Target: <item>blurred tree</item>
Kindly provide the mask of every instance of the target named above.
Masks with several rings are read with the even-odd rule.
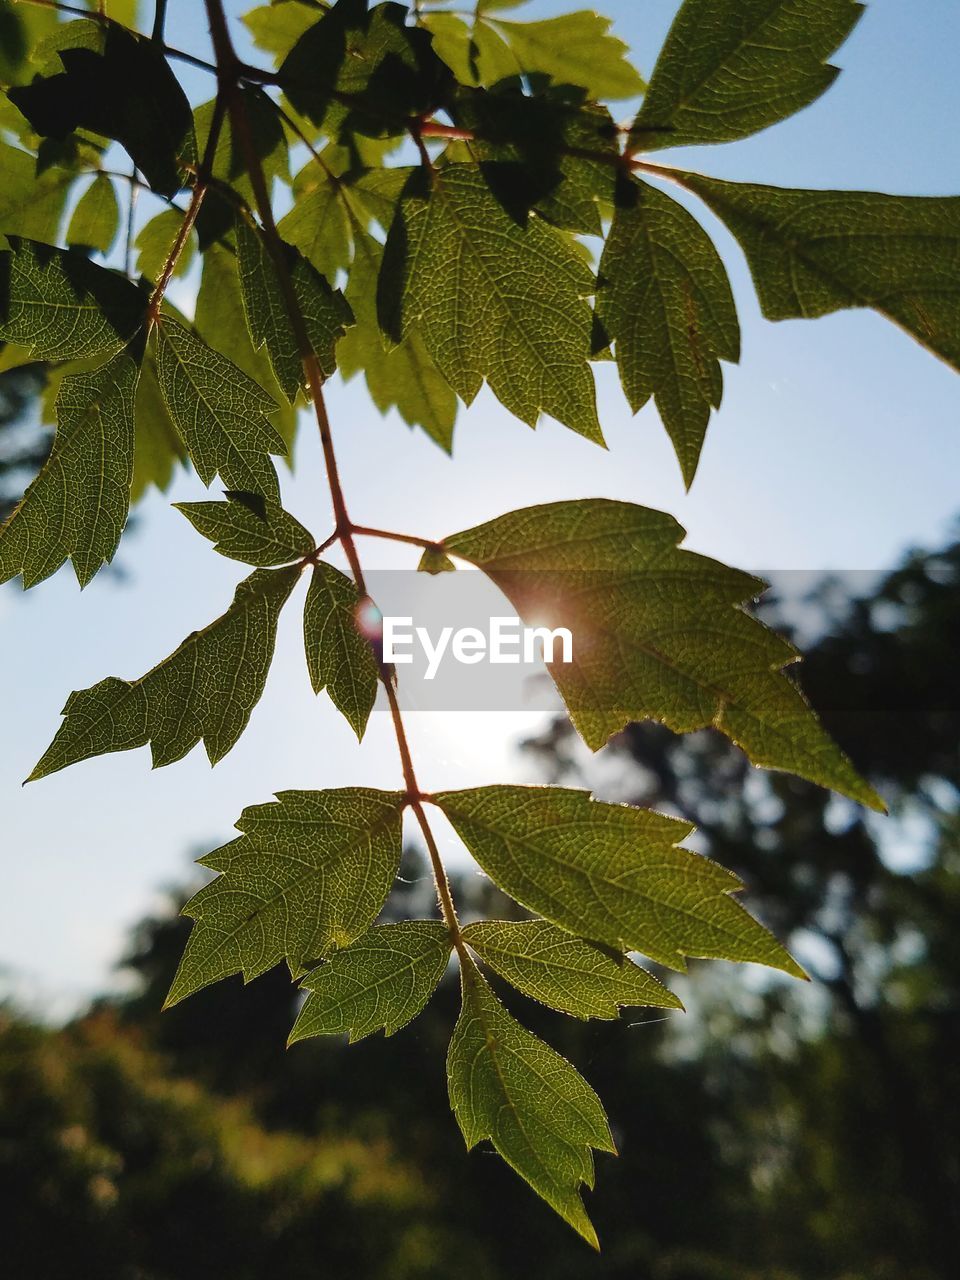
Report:
[[[49,451],[52,431],[36,424],[34,410],[45,381],[45,370],[42,365],[28,364],[0,372],[0,524],[7,518],[20,498],[26,486],[38,471]]]
[[[960,1198],[960,1078],[955,1047],[960,1041],[960,848],[957,813],[960,796],[960,679],[955,656],[960,630],[960,541],[934,553],[911,553],[901,567],[859,597],[842,578],[826,579],[805,601],[799,621],[819,638],[807,644],[801,682],[834,735],[891,804],[892,818],[881,820],[798,779],[755,771],[717,735],[706,733],[682,740],[656,725],[633,725],[614,743],[592,780],[634,803],[675,808],[698,824],[702,849],[746,879],[752,904],[809,966],[818,988],[812,993],[770,992],[753,1017],[712,1012],[696,1038],[705,1073],[719,1052],[717,1093],[730,1126],[748,1118],[754,1135],[754,1182],[768,1187],[777,1230],[759,1256],[770,1265],[796,1259],[804,1274],[947,1276],[955,1264]],[[526,744],[553,780],[583,773],[582,758],[566,721],[556,721],[543,736]],[[783,632],[796,612],[775,598],[763,612]],[[791,1137],[776,1136],[774,1155],[756,1131],[757,1123],[774,1135],[787,1123]],[[796,1024],[813,1017],[812,1033],[791,1053]],[[794,1223],[795,1245],[786,1247],[781,1227]]]

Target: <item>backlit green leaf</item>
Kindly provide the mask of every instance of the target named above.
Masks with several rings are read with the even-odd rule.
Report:
[[[122,353],[94,372],[67,375],[61,382],[56,403],[58,427],[49,458],[0,532],[0,583],[22,573],[25,589],[51,575],[70,555],[81,588],[114,556],[127,518],[134,453],[134,402],[138,373],[135,362]]]
[[[547,787],[492,786],[438,794],[434,798],[489,878],[524,906],[572,933],[624,951],[638,951],[657,962],[683,972],[687,957],[708,957],[764,964],[800,977],[806,976],[781,945],[730,896],[743,887],[738,877],[708,859],[677,846],[693,829],[689,824],[648,810],[594,801],[586,791]]]
[[[332,279],[337,271],[348,266],[351,259],[351,237],[349,224],[340,194],[340,178],[313,159],[295,176],[293,187],[294,205],[277,226],[285,241],[297,248],[314,268],[326,278]]]
[[[203,254],[203,271],[197,300],[194,324],[201,337],[222,354],[226,356],[272,397],[276,405],[274,424],[290,451],[296,434],[297,416],[295,408],[288,403],[275,377],[266,351],[254,349],[243,308],[236,254],[223,247],[213,244]]]
[[[242,21],[247,27],[256,46],[280,59],[286,55],[304,32],[316,23],[329,6],[312,0],[273,0],[273,2],[256,7],[242,16]]]
[[[698,194],[729,227],[746,253],[764,314],[770,319],[815,318],[844,308],[871,307],[897,324],[956,369],[960,370],[960,197],[912,197],[863,192],[797,190],[727,182],[684,173],[683,183]]]
[[[148,350],[143,357],[136,399],[134,468],[131,490],[131,502],[137,502],[151,485],[164,492],[172,481],[175,467],[187,461],[186,450],[162,397],[157,377],[156,364],[152,350]]]
[[[68,192],[77,175],[68,169],[56,166],[37,173],[37,158],[0,140],[0,170],[4,176],[0,187],[0,233],[15,234],[50,243],[56,241]]]
[[[548,666],[578,731],[594,751],[632,720],[653,719],[681,734],[713,725],[740,746],[755,764],[786,770],[844,793],[862,803],[882,809],[882,803],[826,733],[797,687],[781,670],[798,658],[797,650],[743,611],[741,605],[765,589],[761,580],[677,547],[684,532],[670,515],[626,503],[597,499],[555,503],[516,511],[443,541],[443,550],[477,564],[502,589],[528,624],[569,628],[573,642],[573,662],[555,661]]]
[[[582,1019],[615,1019],[621,1006],[647,1006],[682,1009],[681,1001],[645,970],[620,953],[577,937],[545,921],[533,920],[520,922],[488,921],[467,925],[463,938],[494,971],[526,995],[554,1009]]]
[[[371,398],[382,413],[394,407],[410,426],[420,425],[434,441],[449,453],[458,408],[456,395],[430,355],[418,330],[412,327],[397,345],[387,349],[377,319],[376,290],[383,253],[382,245],[358,225],[354,234],[355,250],[345,296],[357,321],[340,342],[337,355],[341,375],[347,380],[362,369]]]
[[[136,267],[137,273],[155,282],[160,275],[178,235],[184,217],[179,210],[171,208],[163,211],[144,225],[138,233],[134,242],[138,252]],[[175,277],[183,276],[188,271],[193,259],[197,243],[196,233],[192,230],[181,250],[173,272]]]
[[[199,860],[202,865],[221,874],[189,900],[182,912],[196,921],[166,1002],[167,1008],[203,987],[238,972],[249,982],[285,959],[295,978],[306,966],[363,936],[381,909],[399,866],[404,794],[357,788],[313,792],[292,791],[278,793],[275,802],[246,808],[236,826],[244,834]]]
[[[432,182],[424,172],[415,173],[407,186],[389,235],[379,285],[379,313],[382,327],[397,342],[415,326],[449,384],[469,405],[485,380],[510,412],[533,427],[542,410],[589,439],[602,443],[589,358],[592,318],[585,297],[594,291],[592,272],[562,236],[535,217],[518,226],[491,192],[477,166],[452,163],[435,172]]]
[[[739,358],[740,342],[737,314],[725,268],[707,233],[683,207],[656,188],[629,178],[618,183],[616,208],[600,264],[597,314],[609,337],[614,340],[622,384],[634,413],[653,396],[672,440],[688,487],[693,482],[711,410],[720,406],[723,383],[718,357],[734,362]]]
[[[97,175],[81,197],[71,218],[66,237],[68,245],[95,249],[104,254],[108,254],[114,243],[119,226],[119,208],[114,187],[110,178],[101,173]]]
[[[501,1157],[569,1224],[594,1248],[598,1248],[597,1237],[580,1198],[580,1185],[594,1186],[593,1149],[617,1153],[600,1099],[570,1063],[513,1019],[499,1002],[474,967],[462,968],[462,1009],[448,1050],[447,1067],[450,1102],[469,1149],[488,1138]]]
[[[491,19],[497,32],[506,42],[516,61],[516,70],[547,75],[556,83],[583,87],[593,99],[614,100],[634,97],[644,90],[644,81],[629,61],[627,45],[610,33],[611,20],[589,10],[581,10],[538,21],[520,22]]]
[[[265,346],[277,380],[291,405],[303,386],[305,378],[300,351],[273,263],[259,234],[243,218],[237,218],[236,229],[241,292],[248,325],[256,347]],[[288,268],[297,300],[306,325],[307,336],[325,378],[336,369],[335,345],[352,321],[352,314],[340,291],[332,289],[324,277],[293,248],[288,248]]]
[[[381,1029],[388,1038],[414,1019],[425,1007],[447,968],[451,947],[448,931],[440,921],[413,920],[374,927],[305,978],[302,985],[310,992],[294,1024],[288,1043],[320,1035],[348,1035],[351,1044]]]
[[[437,547],[426,547],[418,564],[418,570],[433,575],[447,572],[456,571],[456,566],[450,558]]]
[[[239,739],[263,690],[273,654],[278,616],[299,576],[299,565],[277,570],[258,570],[239,585],[229,610],[205,628],[188,636],[173,653],[141,678],[130,682],[112,676],[85,690],[70,694],[63,711],[65,718],[52,743],[29,777],[31,782],[91,756],[150,745],[154,768],[179,760],[202,739],[212,765],[222,758]]]
[[[632,132],[632,142],[644,150],[687,144],[719,143],[748,136],[796,112],[814,101],[834,82],[839,70],[825,63],[853,29],[864,8],[853,0],[685,0],[669,33]]]
[[[226,502],[191,502],[174,504],[187,518],[198,532],[215,543],[214,549],[224,556],[258,567],[277,566],[300,560],[312,552],[316,543],[312,534],[298,521],[277,504],[257,494],[228,491]]]
[[[143,324],[147,298],[132,284],[119,275],[89,261],[84,255],[65,251],[14,236],[8,236],[9,250],[0,251],[0,339],[28,347],[36,359],[65,360],[118,352]]]
[[[275,402],[234,364],[178,323],[165,317],[157,327],[156,360],[158,379],[164,401],[203,483],[209,485],[217,473],[227,485],[236,490],[258,492],[278,502],[280,492],[270,454],[284,454],[286,446],[265,415],[274,411]]]
[[[313,570],[304,610],[304,639],[307,664],[313,689],[317,694],[326,689],[333,703],[348,721],[358,737],[362,738],[377,693],[378,671],[371,645],[358,629],[358,615],[362,603],[352,580],[328,563],[320,561]]]

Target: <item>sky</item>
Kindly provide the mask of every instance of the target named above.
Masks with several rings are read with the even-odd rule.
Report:
[[[703,210],[730,271],[743,329],[743,362],[725,369],[725,402],[711,424],[697,478],[686,494],[669,443],[652,406],[632,418],[609,365],[598,369],[598,396],[607,452],[547,420],[534,432],[510,417],[486,390],[459,419],[452,460],[393,415],[379,416],[359,381],[329,384],[329,405],[345,490],[355,522],[439,537],[525,504],[581,497],[616,497],[671,512],[688,531],[686,546],[748,570],[887,569],[912,545],[936,545],[948,536],[959,508],[960,443],[957,376],[898,330],[870,312],[845,313],[816,321],[770,324],[761,318],[742,254],[726,232]],[[22,789],[20,783],[51,740],[67,693],[112,675],[138,677],[226,607],[243,570],[211,552],[169,503],[205,497],[200,480],[184,472],[169,493],[145,500],[115,562],[121,574],[102,574],[81,594],[69,567],[25,595],[16,583],[0,590],[0,983],[40,1015],[60,1017],[112,982],[126,932],[167,887],[190,882],[190,860],[230,838],[240,811],[282,789],[400,785],[399,764],[387,714],[375,710],[362,747],[325,697],[309,690],[295,604],[285,610],[268,688],[238,746],[212,771],[200,746],[180,763],[151,772],[148,749],[97,758]],[[873,0],[855,33],[834,59],[844,72],[826,96],[800,114],[755,137],[722,147],[685,149],[681,164],[719,177],[792,186],[951,194],[960,186],[958,141],[960,13],[956,0]],[[420,713],[408,725],[422,785],[428,789],[536,779],[516,749],[518,738],[542,724],[543,712]],[[281,472],[285,505],[322,539],[333,527],[318,445],[307,417],[300,426],[293,475]],[[675,0],[610,0],[600,5],[647,74],[677,6]],[[170,0],[167,31],[171,42],[205,57],[210,51],[198,0]],[[415,551],[367,540],[360,550],[368,569],[415,567]],[[512,18],[550,16],[578,5],[533,0]],[[197,103],[214,91],[205,73],[186,70],[184,83]],[[192,311],[195,281],[189,278],[170,293],[177,305]],[[452,859],[464,856],[438,815],[440,847]]]

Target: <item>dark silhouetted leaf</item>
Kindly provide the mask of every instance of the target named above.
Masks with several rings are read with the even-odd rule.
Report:
[[[81,128],[120,142],[155,190],[170,197],[184,184],[184,165],[196,159],[192,114],[186,97],[157,44],[111,22],[84,22],[70,25],[84,28],[81,38],[59,51],[64,71],[11,90],[10,97],[40,135],[61,138]]]

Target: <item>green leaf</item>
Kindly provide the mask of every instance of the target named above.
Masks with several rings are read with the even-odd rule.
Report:
[[[131,681],[110,677],[87,689],[70,694],[63,711],[65,718],[52,743],[27,780],[33,781],[92,756],[150,745],[154,768],[178,761],[202,739],[211,764],[215,764],[237,743],[262,693],[273,653],[279,614],[299,576],[299,565],[277,570],[258,570],[239,585],[229,610],[205,628],[188,636],[173,653],[141,678]]]
[[[560,234],[534,217],[519,225],[508,216],[475,165],[449,164],[430,177],[419,170],[410,178],[388,237],[379,287],[379,314],[383,329],[398,342],[415,327],[447,381],[468,405],[485,381],[510,412],[534,427],[542,410],[586,437],[602,444],[589,357],[592,326],[591,310],[584,300],[595,288],[591,270]]]
[[[134,469],[131,490],[131,502],[137,502],[151,485],[164,493],[172,481],[175,466],[186,462],[187,456],[183,443],[166,407],[158,384],[156,364],[152,351],[148,350],[143,357],[136,401]]]
[[[746,253],[764,314],[770,319],[814,318],[846,308],[871,307],[897,324],[957,370],[960,365],[960,197],[913,197],[864,192],[793,190],[721,181],[682,173],[683,184],[696,192],[729,227]]]
[[[408,425],[421,427],[444,451],[451,452],[457,409],[456,395],[429,353],[417,328],[410,328],[399,344],[386,349],[377,318],[376,293],[383,252],[382,246],[360,226],[354,228],[355,252],[345,296],[357,321],[340,342],[337,355],[341,376],[347,380],[362,368],[371,398],[382,414],[395,407]]]
[[[381,1029],[389,1038],[422,1012],[446,970],[451,948],[448,931],[441,922],[422,920],[375,926],[304,979],[302,985],[310,992],[294,1024],[287,1044],[315,1036],[348,1034],[351,1044]]]
[[[348,721],[359,739],[363,736],[376,696],[378,680],[378,669],[371,645],[358,628],[358,614],[363,603],[352,580],[329,564],[321,561],[314,566],[304,610],[304,639],[308,670],[314,692],[318,694],[326,689],[333,703]]]
[[[653,719],[681,734],[713,725],[740,746],[755,764],[786,770],[842,792],[862,803],[882,810],[882,803],[828,736],[796,686],[781,669],[798,658],[797,650],[749,616],[740,606],[765,589],[760,580],[678,547],[684,532],[671,516],[631,504],[598,499],[555,503],[516,511],[443,541],[442,550],[477,564],[503,591],[529,624],[569,628],[573,639],[573,662],[553,661],[548,667],[580,734],[594,751],[631,721]]]
[[[241,19],[248,29],[255,45],[259,48],[273,55],[277,61],[282,60],[305,32],[318,21],[329,6],[312,0],[272,0],[272,3],[261,5],[244,14]]]
[[[496,31],[507,43],[516,61],[516,69],[525,73],[540,73],[550,77],[555,83],[583,87],[592,98],[613,100],[631,98],[643,92],[645,82],[629,61],[627,45],[610,33],[611,20],[587,9],[538,21],[518,22],[493,19]]]
[[[434,575],[446,572],[456,571],[456,566],[445,553],[437,547],[428,547],[424,550],[418,565],[418,571]]]
[[[723,383],[718,357],[734,362],[739,359],[740,339],[736,309],[725,268],[712,242],[698,222],[679,204],[655,188],[630,178],[618,183],[616,208],[600,264],[596,315],[614,342],[622,384],[631,408],[635,413],[653,396],[676,451],[688,488],[694,479],[711,410],[720,406]]]
[[[70,374],[62,379],[56,403],[58,426],[50,456],[7,522],[0,529],[0,583],[22,573],[25,589],[54,573],[70,555],[81,588],[115,554],[128,513],[134,450],[134,403],[138,374],[137,365],[123,353],[91,373]]]
[[[854,0],[685,0],[665,42],[631,135],[634,146],[647,150],[679,145],[727,142],[753,134],[809,105],[829,87],[840,72],[825,63],[858,22],[864,6]]]
[[[65,251],[14,236],[8,236],[9,250],[0,252],[0,340],[26,345],[37,360],[66,360],[119,352],[142,325],[146,308],[146,298],[135,286],[117,274],[89,261],[84,255]]]
[[[488,1138],[502,1158],[570,1225],[594,1248],[599,1248],[594,1229],[580,1199],[580,1185],[594,1186],[593,1149],[617,1154],[600,1099],[570,1063],[509,1016],[474,967],[462,968],[462,1009],[448,1050],[447,1067],[450,1102],[469,1149]]]
[[[284,240],[295,247],[322,276],[332,280],[338,270],[345,268],[350,264],[352,243],[349,223],[340,193],[341,179],[312,158],[295,177],[293,185],[294,205],[277,226]]]
[[[279,501],[279,485],[269,454],[284,454],[287,446],[265,417],[275,409],[275,402],[237,366],[173,320],[163,317],[157,328],[156,360],[159,385],[166,405],[203,483],[209,485],[217,473],[233,490],[258,492],[275,501]]]
[[[270,396],[276,405],[274,424],[290,451],[296,434],[297,416],[295,408],[288,403],[275,377],[266,351],[254,349],[243,308],[236,254],[223,247],[212,244],[203,255],[203,268],[195,315],[195,328],[202,338],[222,354],[226,355]]]
[[[638,951],[657,962],[682,972],[690,956],[766,964],[798,977],[806,976],[778,941],[730,896],[744,887],[738,877],[708,859],[676,845],[694,830],[689,824],[648,810],[594,801],[586,791],[547,787],[494,786],[437,794],[434,798],[487,876],[521,904],[572,933],[623,951]]]
[[[97,250],[104,254],[109,253],[117,236],[120,214],[115,190],[111,179],[102,173],[97,175],[81,197],[71,218],[66,237],[68,244]]]
[[[468,924],[462,936],[487,965],[521,992],[551,1008],[582,1019],[617,1019],[621,1006],[650,1006],[664,1008],[683,1008],[681,1001],[646,971],[621,954],[567,933],[546,921],[490,921]]]
[[[162,272],[172,247],[176,240],[183,220],[181,211],[172,208],[163,211],[144,225],[136,236],[135,247],[139,250],[136,267],[139,274],[155,282]],[[189,269],[196,249],[197,239],[195,231],[191,231],[183,246],[174,269],[174,277],[184,276]]]
[[[119,141],[156,192],[170,197],[183,185],[184,165],[197,158],[190,105],[158,45],[112,22],[74,24],[94,29],[97,48],[87,47],[92,41],[85,38],[58,52],[64,72],[10,90],[9,96],[42,137],[64,138],[79,128]]]
[[[275,268],[260,236],[242,217],[236,223],[238,259],[242,299],[249,329],[256,347],[265,346],[277,380],[291,405],[303,387],[305,378],[300,352]],[[292,247],[284,246],[288,251],[288,266],[295,294],[306,324],[307,335],[324,377],[330,376],[336,368],[335,345],[354,318],[340,291],[335,289]]]
[[[241,492],[226,492],[227,502],[194,502],[174,504],[187,518],[198,532],[215,543],[214,549],[224,556],[258,567],[277,566],[301,560],[313,552],[315,545],[313,535],[279,505],[256,494]]]
[[[317,792],[291,791],[278,793],[275,802],[246,808],[236,826],[244,834],[199,860],[201,865],[221,874],[187,902],[182,912],[196,921],[164,1007],[170,1007],[201,988],[237,972],[249,982],[285,959],[295,978],[310,964],[364,935],[382,907],[397,872],[401,850],[403,793],[352,788]]]
[[[44,242],[54,242],[57,238],[68,191],[78,175],[66,168],[52,167],[39,172],[37,158],[0,140],[0,170],[3,174],[3,182],[0,186],[0,233],[20,235]]]

